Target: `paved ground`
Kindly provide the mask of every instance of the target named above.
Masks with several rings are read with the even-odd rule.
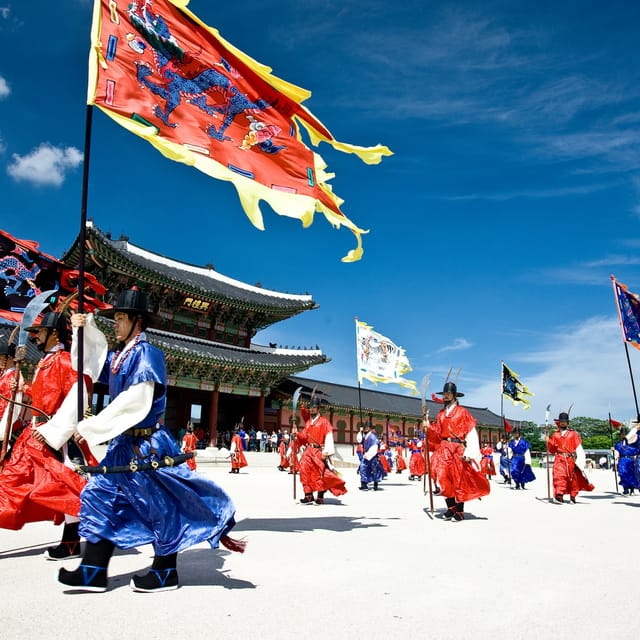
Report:
[[[379,492],[360,492],[355,469],[342,469],[350,492],[340,499],[329,499],[324,506],[299,505],[292,500],[292,476],[276,471],[276,455],[253,454],[250,466],[239,475],[229,475],[227,465],[201,464],[199,470],[229,490],[237,506],[236,536],[246,536],[250,544],[244,556],[202,545],[180,553],[178,565],[182,587],[177,591],[154,594],[131,593],[128,584],[131,576],[148,568],[153,551],[149,546],[116,554],[109,567],[109,591],[101,594],[66,593],[55,577],[61,563],[48,562],[41,556],[45,547],[58,541],[61,529],[45,523],[30,524],[20,532],[0,531],[0,582],[3,605],[0,611],[0,639],[40,637],[95,640],[125,638],[229,638],[255,639],[357,638],[505,638],[516,639],[634,637],[640,629],[634,610],[638,567],[633,541],[638,521],[640,498],[616,495],[612,472],[594,471],[589,475],[597,490],[579,497],[579,505],[555,505],[547,503],[546,471],[537,469],[538,479],[525,491],[515,491],[493,481],[491,495],[469,504],[465,522],[447,522],[429,515],[421,483],[409,482],[406,473],[390,475]],[[443,511],[443,500],[435,498],[436,513]],[[65,563],[74,569],[78,560]]]

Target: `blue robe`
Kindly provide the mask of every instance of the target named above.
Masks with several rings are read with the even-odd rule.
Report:
[[[370,482],[378,482],[385,478],[386,474],[379,459],[379,455],[375,455],[372,460],[368,460],[363,456],[360,466],[360,474],[361,482],[366,484]],[[380,442],[375,432],[371,430],[366,435],[363,441],[363,450],[365,456],[369,449],[377,445],[379,447]]]
[[[510,462],[511,475],[512,479],[516,484],[521,483],[527,483],[536,479],[530,465],[525,463],[525,452],[530,449],[530,443],[525,439],[521,437],[518,441],[512,440],[508,444],[512,452],[512,456]]]
[[[615,448],[619,455],[617,464],[620,483],[624,489],[636,489],[640,487],[639,483],[638,472],[636,464],[636,457],[638,454],[638,450],[636,446],[630,445],[624,440],[620,440],[615,444]]]
[[[205,541],[214,548],[218,547],[220,538],[228,534],[234,525],[235,508],[229,496],[214,482],[191,470],[185,462],[175,467],[166,467],[152,471],[146,471],[92,475],[81,495],[79,535],[95,544],[101,539],[109,540],[119,548],[125,549],[152,543],[156,555],[166,556]],[[171,433],[159,423],[166,405],[166,379],[164,353],[144,340],[141,333],[141,340],[135,345],[117,373],[111,371],[110,365],[115,354],[110,353],[103,375],[108,374],[109,392],[111,400],[133,385],[149,381],[155,382],[154,400],[149,413],[136,427],[154,427],[152,435],[147,438],[121,434],[111,440],[101,466],[114,466],[129,465],[131,461],[148,462],[178,455],[180,451]]]

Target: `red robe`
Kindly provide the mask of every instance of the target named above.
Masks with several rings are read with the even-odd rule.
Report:
[[[296,435],[296,443],[298,447],[305,445],[304,451],[300,460],[299,469],[300,478],[305,494],[310,494],[316,491],[320,492],[329,491],[337,497],[347,492],[344,480],[327,466],[322,457],[322,451],[327,434],[333,431],[332,425],[325,417],[320,415],[316,420],[306,419],[304,429]]]
[[[575,464],[575,452],[582,442],[578,432],[568,428],[564,432],[559,429],[550,436],[547,444],[548,452],[555,455],[553,467],[553,476],[554,496],[568,494],[574,498],[580,490],[592,491],[594,487]]]
[[[278,450],[280,458],[280,467],[285,468],[289,468],[289,461],[287,457],[287,450],[289,442],[282,439],[278,447]]]
[[[50,520],[59,525],[67,514],[77,516],[80,508],[80,494],[86,483],[83,478],[61,462],[50,447],[37,441],[30,426],[25,428],[15,443],[9,459],[0,473],[0,528],[21,529],[25,523]],[[77,380],[77,374],[72,368],[69,352],[61,350],[46,355],[38,366],[33,383],[24,393],[31,396],[33,407],[43,410],[48,415],[53,415],[58,409],[71,388]]]
[[[426,472],[426,463],[424,453],[424,441],[419,439],[415,439],[410,442],[411,455],[409,461],[409,469],[410,475],[422,477]]]
[[[243,444],[242,439],[238,433],[235,433],[232,438],[231,443],[233,446],[235,442],[235,450],[231,456],[231,469],[239,469],[248,465],[246,457],[243,450]]]
[[[480,452],[482,455],[480,466],[481,472],[486,475],[496,475],[495,465],[493,459],[493,454],[494,452],[492,446],[489,446],[480,448]]]
[[[182,446],[182,452],[188,453],[196,451],[198,439],[194,433],[187,432],[183,437]],[[197,465],[194,457],[187,459],[187,464],[191,470],[196,470]]]
[[[438,414],[435,423],[429,425],[428,442],[439,442],[431,458],[430,464],[433,476],[440,489],[441,495],[448,498],[453,498],[458,502],[464,502],[489,494],[490,490],[489,482],[474,463],[462,460],[465,447],[462,443],[449,441],[449,439],[457,439],[464,440],[469,433],[475,428],[476,421],[464,407],[457,405],[447,415],[444,407]]]
[[[404,449],[401,445],[396,445],[396,463],[397,471],[402,471],[406,469],[407,465],[403,457]]]

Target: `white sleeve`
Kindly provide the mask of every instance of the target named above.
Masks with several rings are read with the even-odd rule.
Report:
[[[638,439],[638,429],[637,425],[635,426],[630,428],[630,429],[626,437],[627,442],[630,446],[631,445],[635,444]]]
[[[70,389],[59,408],[49,421],[35,429],[43,435],[49,445],[53,448],[57,450],[73,436],[78,424],[78,387],[76,381]],[[83,385],[83,415],[88,405],[88,395],[85,385]]]
[[[78,431],[87,441],[91,445],[103,443],[113,438],[142,421],[148,414],[153,402],[154,381],[146,381],[130,387],[121,393],[106,407],[97,415],[81,421],[78,425]]]
[[[0,442],[2,442],[4,438],[4,435],[9,414],[9,410],[8,404],[0,421]],[[18,408],[19,410],[20,406],[16,404],[12,415],[12,419],[15,425],[15,421],[19,416]],[[22,402],[22,392],[17,392],[16,394],[15,401],[18,403]]]
[[[330,430],[325,437],[323,448],[323,453],[330,456],[335,454],[335,449],[333,436],[333,432],[334,431]]]
[[[576,458],[576,466],[581,470],[585,470],[586,460],[586,455],[581,443],[575,450]]]
[[[475,460],[479,462],[481,457],[480,450],[478,433],[475,427],[466,435],[466,447],[464,451],[464,457],[470,458]]]
[[[525,451],[524,458],[525,465],[531,465],[532,462],[530,449],[528,449]]]
[[[230,447],[230,450],[231,454],[234,454],[236,450],[236,441],[232,439]]]
[[[379,448],[377,444],[369,448],[364,454],[364,458],[369,461],[373,459],[378,453],[379,449]]]
[[[95,320],[92,314],[86,315],[86,324],[83,330],[83,373],[89,376],[94,383],[99,377],[101,373],[108,354],[108,345],[106,337],[102,332],[95,324]],[[78,353],[78,328],[73,327],[73,338],[71,348],[71,359],[73,368],[77,371]]]

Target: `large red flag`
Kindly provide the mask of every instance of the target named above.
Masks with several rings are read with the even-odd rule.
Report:
[[[362,148],[336,141],[331,134],[302,104],[309,92],[273,76],[268,69],[224,40],[217,30],[206,25],[187,9],[188,0],[95,0],[89,73],[88,104],[94,104],[127,129],[147,140],[167,157],[193,166],[214,178],[231,181],[237,189],[243,209],[255,226],[264,229],[259,203],[264,199],[278,214],[300,219],[305,227],[311,225],[315,211],[321,212],[334,227],[347,226],[355,235],[359,244],[343,260],[358,260],[362,254],[361,234],[366,232],[355,225],[341,211],[342,200],[333,193],[328,181],[331,177],[322,158],[302,143],[300,125],[306,130],[313,145],[325,140],[336,149],[356,154],[367,163],[377,163],[390,152],[385,146]]]

